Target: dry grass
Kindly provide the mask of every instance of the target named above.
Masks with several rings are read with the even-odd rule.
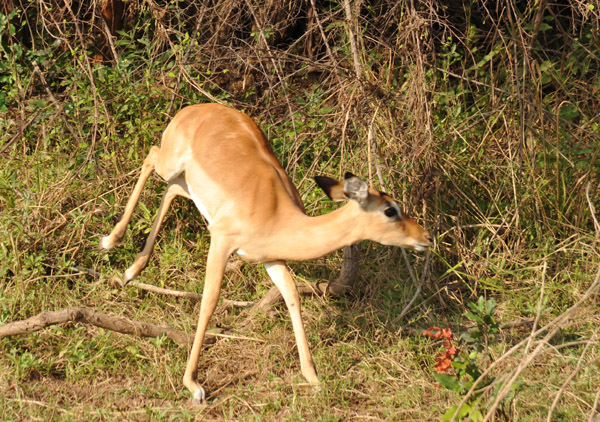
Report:
[[[496,298],[500,322],[536,321],[504,329],[478,364],[496,380],[479,401],[487,420],[594,420],[599,412],[598,277],[600,228],[596,222],[600,157],[598,6],[574,0],[563,5],[544,2],[484,2],[469,6],[459,2],[346,2],[342,5],[319,2],[215,2],[126,2],[124,31],[111,35],[100,17],[104,2],[13,2],[0,10],[16,26],[13,32],[2,18],[0,120],[0,323],[26,318],[43,311],[78,305],[193,332],[198,305],[192,301],[115,288],[106,281],[128,266],[152,220],[163,185],[156,178],[149,182],[123,246],[104,255],[96,251],[98,237],[107,233],[119,213],[147,149],[157,142],[166,122],[185,104],[215,100],[246,110],[261,125],[299,189],[310,214],[330,209],[310,179],[316,174],[342,175],[346,169],[369,178],[374,187],[395,193],[401,204],[436,234],[437,244],[432,254],[420,256],[365,243],[359,284],[349,297],[337,300],[308,297],[303,300],[305,323],[324,388],[317,392],[302,385],[290,322],[281,307],[274,317],[258,314],[242,327],[247,315],[241,308],[220,307],[212,322],[233,333],[265,342],[222,338],[206,348],[198,372],[211,397],[205,409],[192,409],[180,383],[187,351],[165,339],[141,339],[72,324],[21,337],[5,338],[0,345],[0,417],[4,420],[159,420],[436,420],[451,406],[469,398],[438,388],[431,370],[438,347],[419,335],[429,325],[450,326],[457,334],[469,328],[463,310],[481,295]],[[156,252],[141,281],[162,287],[200,292],[209,237],[193,204],[180,200],[162,230]],[[259,300],[269,288],[263,269],[248,264],[226,277],[223,296],[233,300]],[[298,279],[312,283],[336,277],[340,255],[322,260],[291,265]],[[497,398],[517,380],[523,388],[498,411]],[[101,272],[99,280],[76,268]]]

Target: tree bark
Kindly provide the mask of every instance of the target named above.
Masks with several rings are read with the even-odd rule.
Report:
[[[334,296],[339,297],[344,295],[353,288],[358,275],[358,269],[360,258],[360,243],[343,248],[343,257],[342,266],[340,274],[336,280],[328,284],[326,292]]]

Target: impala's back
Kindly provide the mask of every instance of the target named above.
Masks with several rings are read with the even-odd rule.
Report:
[[[273,153],[262,132],[248,116],[233,109],[217,104],[202,104],[188,107],[179,112],[165,130],[155,171],[167,181],[183,174],[192,196],[209,221],[214,221],[224,213],[235,220],[264,221],[277,214],[277,210],[304,213],[304,208],[300,196]]]

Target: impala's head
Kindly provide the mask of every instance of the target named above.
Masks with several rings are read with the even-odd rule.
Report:
[[[352,200],[358,204],[366,220],[365,234],[368,239],[385,245],[398,246],[409,248],[413,248],[418,251],[423,251],[432,245],[432,237],[428,231],[423,228],[411,218],[402,212],[395,200],[386,194],[369,188],[366,182],[350,173],[345,173],[345,180],[340,182],[331,178],[319,176],[315,177],[316,183],[322,188],[329,198],[335,201],[343,201]]]

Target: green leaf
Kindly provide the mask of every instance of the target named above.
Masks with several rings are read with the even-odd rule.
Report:
[[[483,421],[484,418],[483,415],[479,409],[474,409],[469,413],[470,421],[473,422],[479,422]]]
[[[480,324],[484,324],[484,323],[483,319],[479,316],[471,312],[467,312],[466,314],[465,312],[465,317],[471,320]]]
[[[576,106],[574,105],[569,105],[562,107],[560,110],[560,117],[566,120],[570,120],[579,116],[579,113]]]
[[[478,312],[478,308],[476,304],[471,302],[467,304],[468,308],[472,310],[474,312]]]
[[[460,420],[461,419],[465,418],[473,410],[472,406],[468,405],[469,404],[464,404],[460,409],[457,415],[456,419]],[[454,415],[458,407],[457,405],[450,407],[444,414],[441,419],[443,421],[450,421]]]
[[[495,300],[492,298],[491,298],[487,301],[486,306],[486,311],[488,314],[492,314],[495,310],[496,304]]]
[[[434,373],[433,375],[436,380],[445,388],[452,391],[459,393],[462,389],[459,381],[456,377],[441,373]]]
[[[35,111],[35,110],[44,108],[47,106],[47,102],[45,100],[41,99],[30,99],[28,102],[27,109],[30,111]]]

